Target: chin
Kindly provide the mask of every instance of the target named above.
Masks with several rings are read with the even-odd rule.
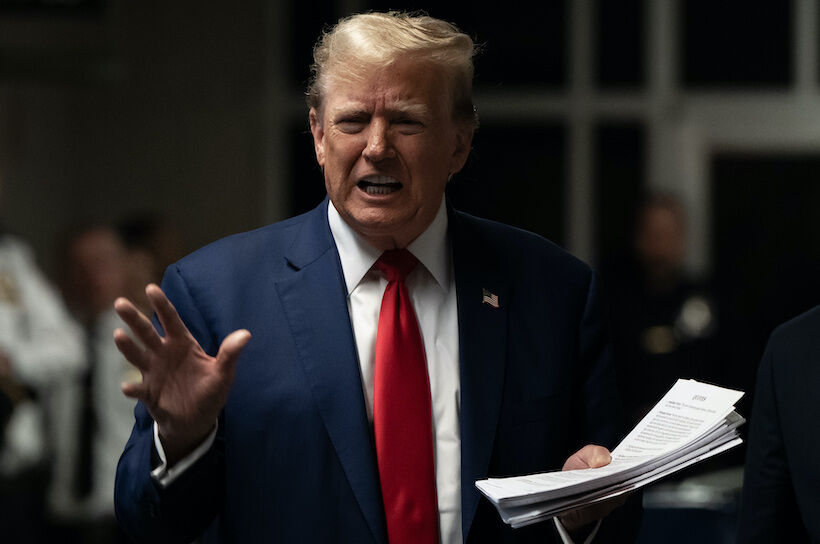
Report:
[[[359,223],[359,226],[356,230],[366,237],[393,237],[400,233],[391,223],[366,222],[364,223]]]
[[[357,224],[362,229],[375,234],[381,232],[388,234],[398,228],[401,222],[394,213],[386,213],[386,210],[380,209],[368,210],[357,214],[353,214],[353,222]]]

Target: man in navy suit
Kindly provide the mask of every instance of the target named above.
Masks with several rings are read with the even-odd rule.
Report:
[[[620,432],[613,374],[603,334],[595,274],[585,265],[541,237],[454,211],[444,201],[445,184],[466,162],[476,121],[471,97],[473,42],[450,24],[425,16],[373,13],[346,18],[321,38],[314,51],[314,77],[309,90],[310,126],[329,198],[313,211],[284,222],[213,243],[168,268],[162,286],[146,288],[164,336],[125,298],[114,305],[140,343],[121,330],[114,333],[117,346],[143,374],[143,383],[123,385],[124,394],[139,399],[134,430],[117,469],[116,504],[120,522],[138,542],[188,542],[204,532],[206,542],[388,542],[409,541],[408,527],[421,522],[394,514],[406,506],[404,487],[429,479],[434,499],[418,519],[432,520],[430,542],[518,542],[604,538],[617,524],[598,521],[616,506],[612,502],[572,512],[561,520],[512,532],[474,488],[474,480],[487,477],[604,465]],[[401,280],[415,313],[426,388],[420,409],[430,412],[432,474],[388,473],[382,462],[384,440],[403,439],[403,415],[384,435],[375,424],[381,416],[378,351],[381,340],[380,308],[393,281],[380,265],[385,255],[404,252],[419,263]],[[398,481],[398,505],[387,506],[385,480]]]
[[[738,542],[820,542],[820,470],[817,463],[818,438],[816,426],[818,389],[820,379],[820,306],[778,327],[772,334],[758,370],[753,412],[751,417],[738,537]]]

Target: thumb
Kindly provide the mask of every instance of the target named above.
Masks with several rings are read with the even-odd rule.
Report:
[[[582,448],[568,458],[561,470],[574,470],[588,468],[596,468],[604,466],[610,463],[611,457],[609,450],[604,447],[590,444]]]
[[[223,371],[231,372],[242,350],[247,344],[251,338],[251,333],[245,329],[241,329],[231,333],[223,340],[216,357],[216,361]]]

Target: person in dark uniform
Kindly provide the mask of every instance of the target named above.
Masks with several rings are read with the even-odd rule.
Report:
[[[622,265],[609,271],[607,275],[612,306],[613,346],[618,382],[627,422],[632,425],[637,423],[679,378],[692,378],[705,381],[716,381],[713,357],[717,328],[715,305],[705,284],[694,280],[687,275],[684,265],[686,245],[686,220],[683,207],[677,199],[668,195],[649,195],[638,208],[632,246],[633,255]]]

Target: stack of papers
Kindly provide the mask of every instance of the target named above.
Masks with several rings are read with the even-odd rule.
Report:
[[[495,505],[504,521],[516,528],[549,519],[569,510],[624,494],[743,443],[736,429],[746,420],[734,411],[734,405],[743,396],[742,392],[681,378],[612,452],[610,464],[603,467],[569,471],[561,471],[506,478],[491,478],[477,481],[476,486]]]

